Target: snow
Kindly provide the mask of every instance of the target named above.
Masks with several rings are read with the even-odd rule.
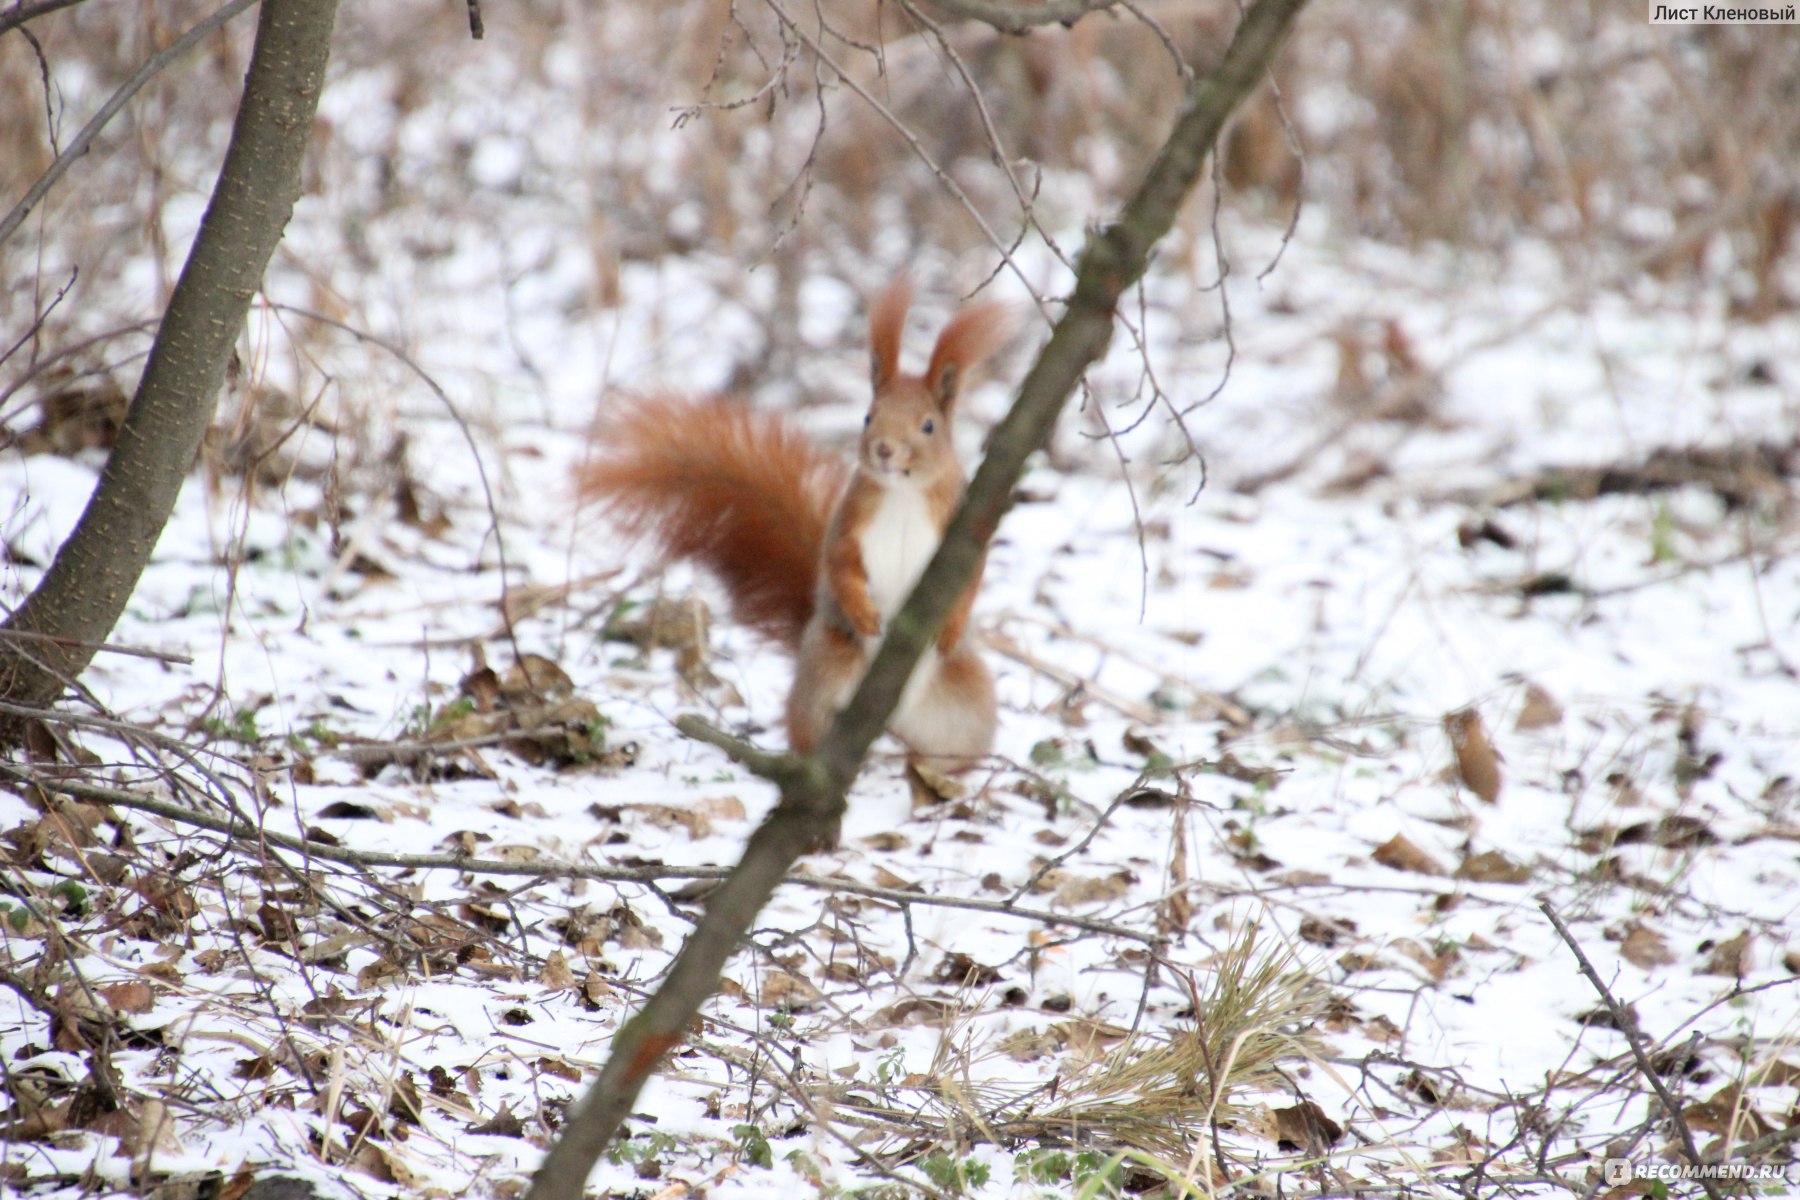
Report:
[[[1800,890],[1794,779],[1800,778],[1800,575],[1792,478],[1736,511],[1706,489],[1506,504],[1502,485],[1555,468],[1638,462],[1657,449],[1791,442],[1800,419],[1800,316],[1737,322],[1714,283],[1571,280],[1547,248],[1523,243],[1501,258],[1346,240],[1310,210],[1265,282],[1283,230],[1242,217],[1226,223],[1235,357],[1227,370],[1218,299],[1170,252],[1146,286],[1148,356],[1161,389],[1183,414],[1208,470],[1166,465],[1183,442],[1126,335],[1090,381],[1115,428],[1148,414],[1117,452],[1072,407],[995,544],[977,623],[1020,653],[991,653],[1004,709],[997,758],[961,801],[917,807],[885,742],[855,787],[839,846],[802,864],[809,877],[921,892],[919,904],[813,886],[781,889],[692,1044],[639,1099],[631,1131],[665,1136],[656,1180],[610,1160],[594,1176],[605,1194],[648,1195],[678,1179],[715,1198],[825,1194],[791,1150],[838,1187],[880,1183],[837,1136],[871,1095],[937,1112],[952,1086],[1030,1090],[1080,1059],[1074,1050],[1016,1062],[1001,1039],[1074,1019],[1161,1033],[1191,1028],[1180,972],[1205,982],[1221,948],[1250,926],[1352,1011],[1291,1066],[1295,1087],[1357,1132],[1334,1152],[1345,1178],[1404,1179],[1448,1193],[1458,1127],[1498,1152],[1492,1171],[1529,1173],[1545,1136],[1564,1183],[1521,1182],[1513,1195],[1561,1195],[1650,1112],[1618,1032],[1576,1020],[1601,1002],[1537,906],[1551,899],[1613,991],[1659,1045],[1697,1033],[1705,1077],[1669,1079],[1693,1102],[1784,1061],[1800,1023],[1788,953]],[[192,658],[191,664],[101,654],[83,680],[110,714],[196,748],[180,790],[107,729],[76,730],[120,785],[201,805],[194,778],[216,771],[274,833],[320,830],[361,852],[442,853],[465,837],[477,853],[606,865],[729,866],[773,798],[769,788],[670,725],[686,711],[775,746],[788,665],[740,629],[714,628],[702,684],[682,680],[674,655],[601,640],[614,601],[717,594],[681,567],[665,572],[575,508],[568,482],[596,407],[623,390],[722,388],[764,349],[775,284],[725,247],[614,262],[617,302],[599,307],[601,172],[639,171],[667,238],[703,243],[710,212],[682,191],[682,131],[657,128],[582,149],[589,127],[517,85],[505,58],[471,56],[454,90],[402,112],[391,68],[338,68],[320,106],[334,130],[328,178],[374,195],[377,156],[422,197],[472,193],[453,221],[406,207],[347,232],[369,196],[314,194],[301,204],[270,279],[270,300],[310,309],[323,291],[410,355],[449,399],[382,352],[264,309],[246,334],[257,384],[312,398],[342,433],[306,426],[282,462],[337,465],[257,487],[195,473],[113,641]],[[129,1022],[156,1037],[112,1052],[129,1095],[180,1100],[151,1158],[155,1175],[281,1169],[331,1195],[512,1194],[691,924],[680,886],[309,865],[330,905],[292,900],[295,879],[237,856],[209,883],[217,842],[167,819],[119,810],[106,823],[200,906],[151,938],[121,931],[149,893],[83,876],[75,847],[11,863],[19,892],[86,879],[93,912],[62,917],[89,985],[152,978],[156,1004]],[[343,751],[357,740],[415,742],[476,664],[511,665],[513,642],[559,663],[629,757],[559,772],[486,745],[454,773],[366,772]],[[831,395],[799,418],[842,447],[865,393],[859,302],[884,282],[898,251],[848,277],[825,261],[799,281],[797,373],[754,382],[765,403]],[[24,595],[83,510],[100,458],[0,457],[8,595]],[[1334,397],[1338,331],[1391,322],[1442,382],[1425,420],[1360,418]],[[109,1134],[74,1128],[0,1153],[37,1195],[132,1189],[133,1160]],[[1150,937],[1172,896],[1194,905],[1148,983],[1140,945],[1034,919],[931,905],[931,899],[1002,900],[1073,850],[1025,909],[1111,921]],[[0,1003],[0,1054],[10,1069],[78,1084],[88,1061],[47,1041],[46,1017],[18,998]],[[1489,806],[1458,785],[1444,715],[1471,706],[1501,754],[1504,789]],[[1397,870],[1371,857],[1398,835],[1451,871],[1475,852],[1503,850],[1529,881],[1483,882]],[[991,263],[925,253],[916,265],[925,337]],[[1703,844],[1584,844],[1584,836],[1675,815],[1703,823]],[[384,939],[430,917],[449,945],[383,977]],[[979,1196],[1032,1196],[1007,1143],[955,1150],[992,1171]],[[1045,331],[1036,324],[966,411],[991,422]],[[343,934],[345,949],[313,961],[264,929],[259,904],[293,905],[307,946]],[[369,1107],[389,1130],[371,1163],[320,1112]],[[416,1124],[384,1115],[400,1077],[427,1093],[434,1066],[447,1082]],[[1792,1118],[1794,1081],[1746,1086],[1746,1103],[1779,1125]],[[1743,979],[1701,972],[1713,945],[1752,932]],[[997,970],[1000,983],[967,986],[935,975],[952,951]],[[1515,728],[1529,683],[1564,709],[1548,728]],[[1644,966],[1620,948],[1637,924],[1660,934],[1671,961]],[[567,589],[505,630],[498,603],[532,588]],[[1244,1163],[1285,1158],[1248,1124],[1225,1135]],[[1042,246],[1026,246],[1019,273],[1038,287],[1065,277]],[[1182,806],[1112,806],[1144,782],[1182,795]],[[6,955],[20,965],[45,954],[44,933],[10,931]],[[405,482],[443,526],[403,521],[393,496]],[[1515,1097],[1536,1096],[1569,1123],[1543,1135]],[[553,80],[584,69],[568,47],[547,47],[540,69]],[[1459,526],[1487,518],[1514,542],[1459,544]],[[771,1138],[769,1168],[742,1159],[741,1124]],[[557,928],[581,913],[608,926],[589,945]],[[1454,1095],[1433,1106],[1404,1081],[1421,1070]],[[9,791],[0,822],[20,829],[40,814]],[[898,1004],[923,998],[941,1015],[888,1022]],[[1334,946],[1302,929],[1312,919],[1347,923]],[[529,1136],[478,1130],[508,1108]],[[1254,784],[1222,768],[1224,755],[1271,775]],[[805,1077],[816,1112],[771,1078]],[[164,211],[170,228],[198,219],[191,198]],[[1182,767],[1157,774],[1137,735]],[[566,956],[575,986],[550,978],[551,953]],[[1532,595],[1527,582],[1554,574],[1569,588]],[[1064,246],[1094,213],[1070,208]],[[347,800],[373,819],[328,815]]]

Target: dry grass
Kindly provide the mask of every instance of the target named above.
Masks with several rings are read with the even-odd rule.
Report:
[[[1326,998],[1311,976],[1299,970],[1285,947],[1270,949],[1260,943],[1256,926],[1250,925],[1206,968],[1209,981],[1202,989],[1189,978],[1194,992],[1194,1028],[1134,1038],[1063,1085],[1064,1102],[1038,1115],[1048,1126],[1079,1130],[1100,1143],[1186,1158],[1215,1122],[1237,1125],[1251,1115],[1239,1099],[1281,1092],[1289,1080],[1281,1067],[1316,1051],[1308,1033]]]

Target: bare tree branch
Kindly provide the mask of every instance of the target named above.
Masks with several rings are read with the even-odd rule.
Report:
[[[74,6],[84,0],[37,0],[32,4],[16,3],[12,8],[0,13],[0,36],[41,17],[62,9]]]
[[[259,1],[257,0],[231,0],[163,50],[149,58],[129,80],[115,91],[0,222],[0,243],[4,243],[75,161],[86,154],[93,140],[136,93],[159,73],[184,55],[207,36]],[[7,23],[17,12],[0,15],[0,34],[30,16]]]
[[[1698,1166],[1705,1162],[1686,1121],[1679,1100],[1673,1096],[1643,1049],[1643,1035],[1634,1017],[1613,995],[1551,902],[1544,900],[1539,906],[1561,938],[1574,954],[1582,973],[1599,994],[1615,1025],[1626,1038],[1628,1046],[1642,1075],[1655,1091],[1667,1114],[1689,1162]],[[1702,1174],[1698,1181],[1710,1200],[1723,1200],[1718,1187],[1710,1177]]]
[[[681,950],[656,994],[619,1029],[598,1079],[578,1103],[527,1191],[525,1200],[579,1200],[590,1172],[665,1054],[683,1040],[700,1008],[716,991],[720,972],[773,892],[799,856],[835,839],[849,787],[917,662],[966,584],[1007,508],[1028,455],[1044,444],[1069,395],[1109,343],[1119,297],[1144,274],[1151,251],[1172,226],[1230,115],[1261,79],[1305,0],[1256,0],[1244,17],[1218,66],[1192,87],[1172,131],[1144,181],[1113,223],[1090,239],[1078,260],[1074,295],[999,428],[938,551],[900,613],[856,694],[813,755],[788,758],[778,805],[752,836],[738,865],[710,898],[703,918]]]
[[[122,789],[88,784],[0,763],[0,779],[93,803],[143,812],[183,825],[216,833],[262,854],[271,847],[339,865],[361,868],[382,867],[410,870],[450,870],[476,875],[526,877],[536,880],[571,879],[650,885],[672,881],[724,880],[731,872],[722,867],[626,867],[553,858],[487,859],[455,853],[423,854],[360,850],[273,831],[237,813],[223,815]],[[1017,905],[1019,895],[998,901],[931,894],[817,875],[789,874],[783,883],[812,890],[855,895],[896,904],[974,911],[1148,944],[1156,942],[1155,936],[1110,921]]]
[[[1040,0],[1036,2],[1020,2],[1016,0],[925,0],[932,6],[957,18],[984,22],[1005,33],[1024,34],[1034,27],[1055,24],[1070,25],[1092,12],[1111,10],[1120,0]]]

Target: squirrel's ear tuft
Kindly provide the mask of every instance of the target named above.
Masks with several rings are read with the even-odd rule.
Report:
[[[869,333],[873,387],[878,391],[894,378],[898,371],[899,357],[904,326],[912,295],[912,285],[909,275],[903,272],[875,298],[870,310]]]
[[[998,301],[989,301],[964,308],[951,319],[939,337],[925,375],[926,385],[946,413],[952,409],[968,371],[987,359],[1007,341],[1013,330],[1013,316],[1010,306]]]

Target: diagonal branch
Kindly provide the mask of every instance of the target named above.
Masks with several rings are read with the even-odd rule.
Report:
[[[0,36],[24,25],[38,18],[62,9],[74,6],[84,0],[36,0],[32,3],[15,2],[14,6],[0,13]]]
[[[0,242],[5,242],[68,169],[88,152],[94,139],[143,86],[211,34],[258,1],[254,0],[232,0],[195,25],[174,42],[145,61],[136,73],[115,91],[0,222]],[[13,11],[0,15],[0,33],[33,17],[66,5],[59,2],[31,6],[23,12]]]
[[[1113,9],[1121,0],[1036,0],[1029,2],[1014,0],[928,0],[931,6],[958,18],[985,23],[1004,33],[1024,34],[1034,27],[1055,24],[1069,26],[1090,13]]]
[[[862,684],[814,755],[789,758],[773,773],[781,777],[781,801],[749,840],[740,863],[709,899],[704,917],[682,949],[657,993],[618,1030],[602,1072],[575,1108],[526,1193],[526,1200],[579,1200],[590,1172],[664,1055],[685,1038],[699,1009],[716,991],[721,970],[770,896],[802,854],[834,840],[850,784],[900,696],[904,682],[967,583],[1007,507],[1028,455],[1045,442],[1070,393],[1108,345],[1120,296],[1144,274],[1151,251],[1172,226],[1230,115],[1264,75],[1305,0],[1254,0],[1216,69],[1196,81],[1157,159],[1114,223],[1092,236],[1079,257],[1074,295],[999,428],[938,551],[900,613]]]
[[[1643,1049],[1644,1037],[1634,1017],[1613,995],[1553,905],[1546,899],[1539,906],[1560,937],[1574,954],[1582,973],[1599,994],[1615,1025],[1626,1037],[1628,1045],[1641,1073],[1654,1090],[1667,1114],[1689,1162],[1698,1165],[1705,1162],[1685,1118],[1679,1101],[1672,1094]],[[1709,1200],[1723,1200],[1715,1182],[1708,1175],[1700,1174],[1699,1181]]]

